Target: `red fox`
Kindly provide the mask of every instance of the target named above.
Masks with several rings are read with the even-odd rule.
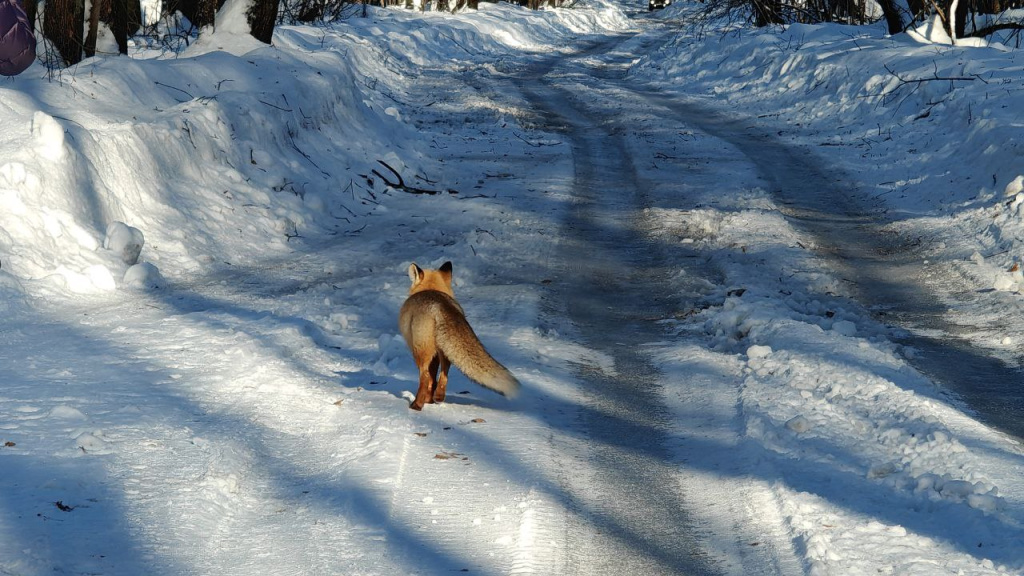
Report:
[[[420,411],[425,403],[444,402],[450,365],[454,363],[466,376],[482,386],[508,397],[515,397],[520,385],[514,376],[485,350],[466,319],[462,308],[455,299],[451,286],[453,268],[451,262],[445,262],[438,270],[423,270],[413,262],[408,270],[411,281],[409,295],[400,311],[399,326],[419,371],[419,389],[410,407]]]

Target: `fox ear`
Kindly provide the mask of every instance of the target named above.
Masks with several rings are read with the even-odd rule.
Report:
[[[414,286],[421,281],[424,275],[424,272],[417,264],[413,263],[408,267],[408,273],[411,281]]]
[[[446,284],[450,287],[452,283],[453,269],[452,263],[450,261],[446,261],[438,270],[440,273]]]

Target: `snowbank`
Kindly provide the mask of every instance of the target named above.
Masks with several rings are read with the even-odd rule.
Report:
[[[1024,235],[1014,183],[1024,171],[1020,156],[1019,90],[1014,88],[1024,70],[1016,53],[997,43],[982,47],[936,45],[924,31],[889,37],[880,23],[876,26],[792,25],[782,31],[720,30],[697,38],[682,34],[633,69],[634,77],[667,87],[682,86],[778,125],[782,136],[793,139],[797,131],[811,136],[800,144],[812,146],[858,175],[861,181],[850,183],[866,192],[865,205],[884,204],[906,236],[923,238],[935,251],[925,256],[967,260],[975,251],[996,259],[967,268],[979,277],[980,287],[1016,291],[1020,281],[1001,281],[999,271],[1009,271],[1024,252]],[[871,171],[860,169],[864,159],[871,162]]]
[[[281,27],[271,48],[226,25],[205,34],[181,53],[142,60],[100,56],[59,74],[57,82],[49,82],[40,66],[0,86],[0,123],[7,127],[0,139],[0,256],[5,272],[18,278],[31,293],[90,293],[115,289],[124,273],[123,256],[103,246],[106,229],[115,222],[126,222],[144,234],[147,243],[138,258],[158,268],[171,280],[228,263],[238,266],[289,253],[300,238],[313,238],[344,229],[348,217],[384,209],[387,202],[373,199],[384,184],[370,173],[381,159],[407,177],[426,174],[442,179],[441,170],[398,111],[408,104],[395,99],[423,68],[500,61],[507,49],[548,50],[570,35],[629,25],[618,9],[548,11],[537,14],[503,4],[483,4],[480,11],[458,16],[430,13],[425,16],[370,8],[370,18],[354,18],[329,28]]]

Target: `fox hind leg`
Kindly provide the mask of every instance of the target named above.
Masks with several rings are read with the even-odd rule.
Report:
[[[439,373],[435,379],[435,387],[433,393],[433,402],[444,402],[446,395],[446,387],[448,379],[448,374],[451,363],[443,353],[438,352],[439,364]]]
[[[440,363],[437,354],[430,357],[416,355],[416,363],[419,368],[419,387],[415,399],[410,406],[411,409],[417,410],[421,410],[424,404],[429,403],[433,403],[433,395],[436,383],[436,374]]]
[[[427,392],[428,396],[425,403],[435,403],[435,393],[439,381],[438,376],[439,369],[444,363],[442,352],[437,351],[430,362],[428,369],[430,377],[430,385]]]

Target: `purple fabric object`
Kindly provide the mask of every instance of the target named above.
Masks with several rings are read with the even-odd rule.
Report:
[[[17,0],[0,0],[0,74],[7,76],[13,76],[22,72],[30,66],[36,57],[36,41],[32,24],[28,22],[27,15]]]

